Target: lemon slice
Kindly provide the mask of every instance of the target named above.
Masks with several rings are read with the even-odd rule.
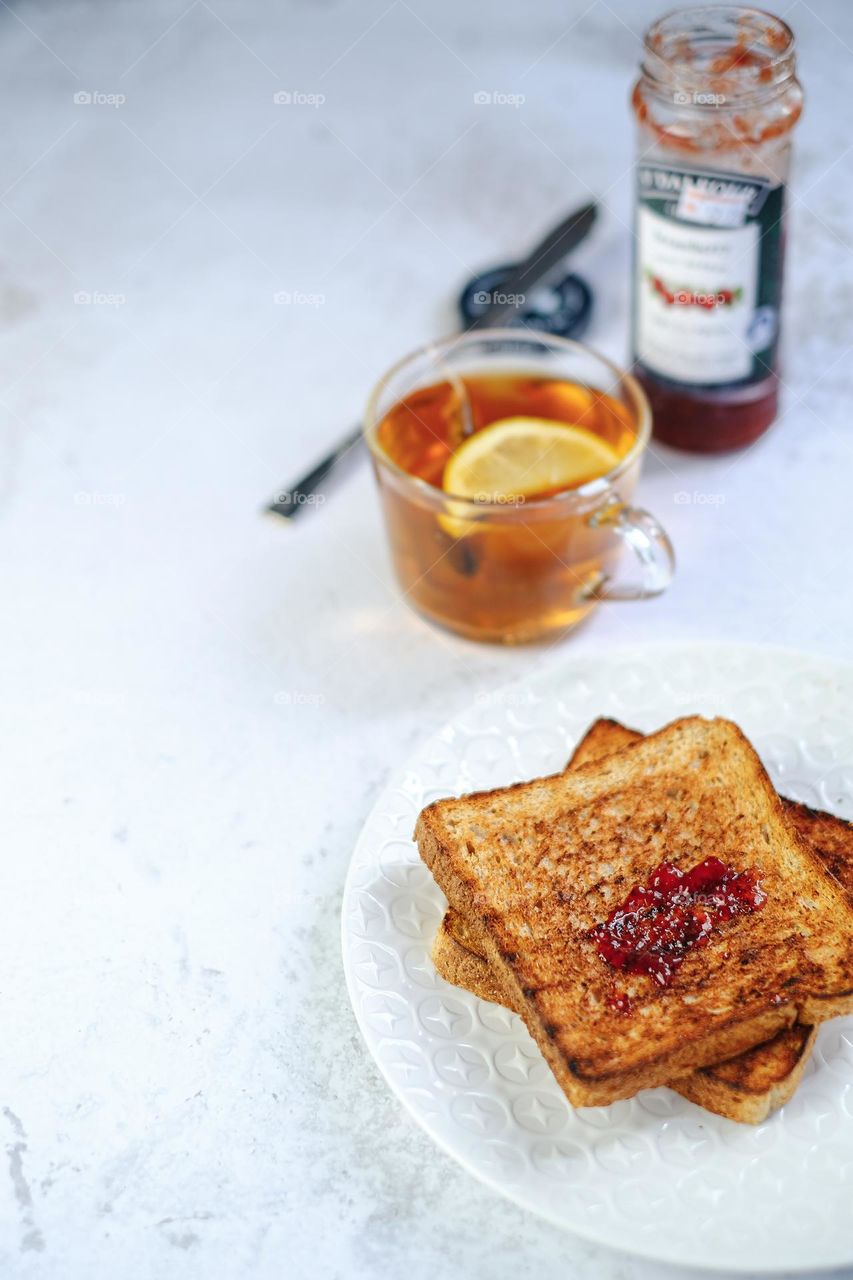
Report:
[[[481,502],[505,502],[578,486],[611,470],[621,458],[614,448],[594,433],[582,427],[538,418],[512,417],[497,421],[469,437],[448,460],[443,474],[443,488],[448,494]]]

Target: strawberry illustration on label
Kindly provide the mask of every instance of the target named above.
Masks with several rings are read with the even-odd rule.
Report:
[[[741,300],[743,293],[742,287],[721,289],[714,291],[700,290],[683,286],[671,287],[661,277],[646,268],[645,275],[654,293],[658,294],[666,306],[696,307],[709,310],[721,307],[731,307]]]

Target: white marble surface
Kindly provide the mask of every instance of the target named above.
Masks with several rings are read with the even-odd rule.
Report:
[[[0,300],[2,334],[3,820],[1,1124],[7,1169],[0,1188],[0,1270],[24,1278],[426,1277],[652,1279],[660,1269],[572,1240],[495,1197],[437,1152],[387,1094],[360,1041],[344,992],[337,934],[341,887],[353,841],[379,787],[414,744],[482,690],[580,650],[682,635],[777,641],[844,658],[850,649],[849,531],[851,302],[849,114],[844,96],[853,68],[853,10],[841,0],[791,4],[810,103],[800,130],[791,244],[785,413],[775,430],[745,455],[710,462],[659,450],[646,469],[641,498],[667,522],[681,558],[677,585],[657,603],[610,607],[557,649],[502,652],[439,636],[395,598],[367,469],[311,517],[290,528],[259,516],[259,504],[355,417],[373,378],[403,350],[452,324],[452,296],[470,270],[510,256],[591,190],[604,197],[608,215],[581,257],[600,294],[591,342],[624,355],[632,139],[625,102],[651,0],[542,0],[534,6],[416,0],[368,3],[29,3],[0,8],[0,97],[3,109]],[[475,105],[478,90],[525,95],[521,107]],[[326,98],[276,105],[275,92]]]

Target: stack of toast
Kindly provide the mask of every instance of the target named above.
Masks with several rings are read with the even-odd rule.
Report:
[[[778,796],[752,746],[735,723],[694,717],[683,718],[646,737],[611,720],[599,720],[587,731],[563,774],[433,804],[421,811],[415,833],[420,853],[450,903],[432,955],[438,972],[449,981],[520,1013],[573,1106],[600,1106],[664,1084],[711,1111],[741,1122],[757,1123],[790,1098],[803,1074],[819,1023],[853,1011],[853,824]],[[658,894],[662,872],[676,888]]]

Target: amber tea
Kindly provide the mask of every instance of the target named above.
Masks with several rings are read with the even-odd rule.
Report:
[[[373,452],[397,576],[408,601],[432,620],[469,637],[507,643],[527,641],[571,628],[589,612],[612,580],[629,524],[624,503],[632,493],[649,428],[647,406],[638,384],[583,347],[557,338],[469,334],[446,344],[444,352],[431,347],[402,363],[380,384],[368,409],[367,438]],[[528,348],[530,355],[507,368],[507,349]],[[563,373],[560,364],[577,366],[578,378]],[[413,380],[410,365],[415,361],[425,366]],[[600,386],[592,379],[603,370]]]
[[[468,375],[419,388],[397,402],[383,418],[378,431],[379,443],[391,459],[407,472],[449,492],[447,469],[452,457],[470,436],[505,420],[536,420],[541,423],[579,427],[597,437],[605,445],[597,458],[584,452],[579,459],[581,469],[570,476],[567,484],[554,470],[542,489],[530,488],[538,479],[536,459],[549,444],[541,445],[534,427],[529,429],[531,464],[526,475],[520,466],[514,477],[516,493],[507,495],[525,498],[550,495],[566,487],[577,487],[610,470],[628,451],[636,440],[636,428],[627,409],[609,394],[565,379],[514,374]],[[565,447],[580,452],[570,438]]]

